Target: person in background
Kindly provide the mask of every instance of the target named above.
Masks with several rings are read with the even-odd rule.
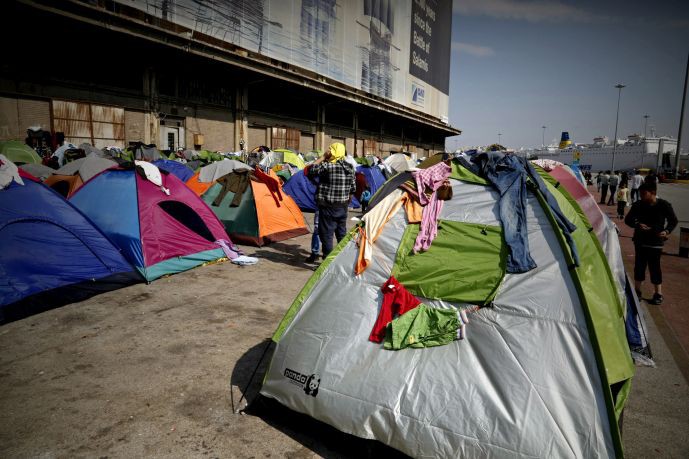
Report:
[[[317,208],[314,214],[314,223],[312,236],[311,243],[311,252],[309,256],[305,260],[305,262],[310,263],[314,263],[319,256],[320,249],[319,228],[319,213]]]
[[[629,191],[628,193],[627,182],[622,182],[617,192],[617,215],[620,220],[624,218],[625,207],[627,206]]]
[[[601,177],[600,182],[600,190],[601,195],[600,204],[605,204],[608,191],[608,184],[610,171],[606,171]]]
[[[367,209],[369,203],[372,196],[371,194],[370,187],[368,187],[362,192],[360,201],[362,210],[362,213],[365,213]]]
[[[631,191],[630,196],[632,204],[633,203],[639,200],[639,188],[643,182],[643,176],[640,175],[638,171],[635,170],[632,175],[630,179],[630,187]]]
[[[662,287],[662,276],[660,260],[664,243],[672,231],[679,223],[670,203],[662,199],[657,198],[655,184],[645,183],[639,188],[640,200],[633,204],[624,221],[629,226],[635,229],[633,238],[635,249],[634,279],[637,296],[641,297],[642,284],[645,279],[645,273],[647,266],[650,273],[651,282],[654,286],[654,293],[650,303],[658,306],[663,302]]]
[[[327,152],[313,163],[309,169],[308,173],[310,177],[319,177],[319,183],[316,194],[316,198],[319,216],[319,225],[318,232],[322,247],[323,259],[333,250],[333,233],[339,243],[346,234],[347,210],[352,195],[356,192],[354,167],[345,160],[346,152],[345,146],[341,143],[333,143]]]
[[[595,179],[597,190],[600,194],[601,191],[601,187],[602,173],[603,172],[599,171],[596,176]]]
[[[607,205],[615,205],[615,201],[616,193],[618,186],[620,182],[620,179],[618,171],[614,171],[614,173],[610,175],[608,181],[608,185],[610,196],[608,200]]]

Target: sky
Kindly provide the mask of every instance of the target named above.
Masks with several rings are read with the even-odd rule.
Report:
[[[462,135],[448,138],[445,145],[449,150],[498,142],[512,149],[537,147],[541,145],[545,125],[545,144],[559,142],[561,131],[568,131],[573,142],[587,143],[599,135],[614,137],[618,95],[617,82],[627,85],[621,90],[618,133],[620,139],[634,133],[644,134],[644,114],[649,115],[647,132],[650,137],[652,125],[658,135],[668,135],[676,138],[678,134],[683,88],[689,50],[689,0],[626,1],[610,0],[591,1],[497,0],[454,0],[453,7],[449,121],[451,125],[463,131]],[[682,140],[683,150],[689,150],[689,102],[687,102]]]

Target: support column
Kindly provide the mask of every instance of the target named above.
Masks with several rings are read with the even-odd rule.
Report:
[[[358,154],[357,150],[358,138],[358,112],[354,111],[353,116],[353,120],[354,140],[353,157],[357,158]],[[364,156],[362,151],[361,157],[365,157]]]
[[[159,97],[156,72],[154,67],[147,67],[143,73],[143,79],[144,107],[146,111],[144,115],[143,139],[140,139],[146,144],[159,144],[160,121],[158,116],[159,108]]]
[[[318,106],[317,121],[315,140],[316,146],[314,147],[324,153],[327,147],[325,144],[325,134],[324,130],[325,126],[325,106],[320,105]]]
[[[658,145],[658,150],[656,163],[655,172],[659,173],[662,166],[662,162],[664,150],[664,139],[660,138]]]
[[[234,115],[235,120],[234,125],[234,147],[235,151],[241,150],[243,145],[245,151],[248,147],[248,88],[245,84],[244,86],[237,87],[236,92],[234,108]]]

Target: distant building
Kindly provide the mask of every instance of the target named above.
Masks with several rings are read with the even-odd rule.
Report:
[[[391,150],[408,150],[424,156],[443,150],[445,138],[461,132],[448,125],[451,0],[432,2],[367,0],[225,0],[221,1],[163,0],[14,0],[0,3],[5,40],[0,72],[0,139],[24,139],[28,127],[37,125],[52,132],[64,132],[66,140],[76,144],[87,142],[102,147],[109,145],[126,146],[131,142],[156,143],[161,150],[201,147],[209,150],[232,151],[264,145],[301,151],[322,150],[334,141],[343,141],[351,154],[385,154]]]

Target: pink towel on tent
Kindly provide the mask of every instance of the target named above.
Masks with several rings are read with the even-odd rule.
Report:
[[[419,232],[416,239],[413,249],[414,253],[427,250],[431,246],[432,242],[437,235],[437,222],[443,206],[444,201],[438,199],[436,191],[449,178],[451,171],[451,167],[444,162],[441,162],[429,168],[412,172],[412,174],[416,182],[420,203],[423,207],[422,219]],[[430,196],[426,194],[430,192]]]

